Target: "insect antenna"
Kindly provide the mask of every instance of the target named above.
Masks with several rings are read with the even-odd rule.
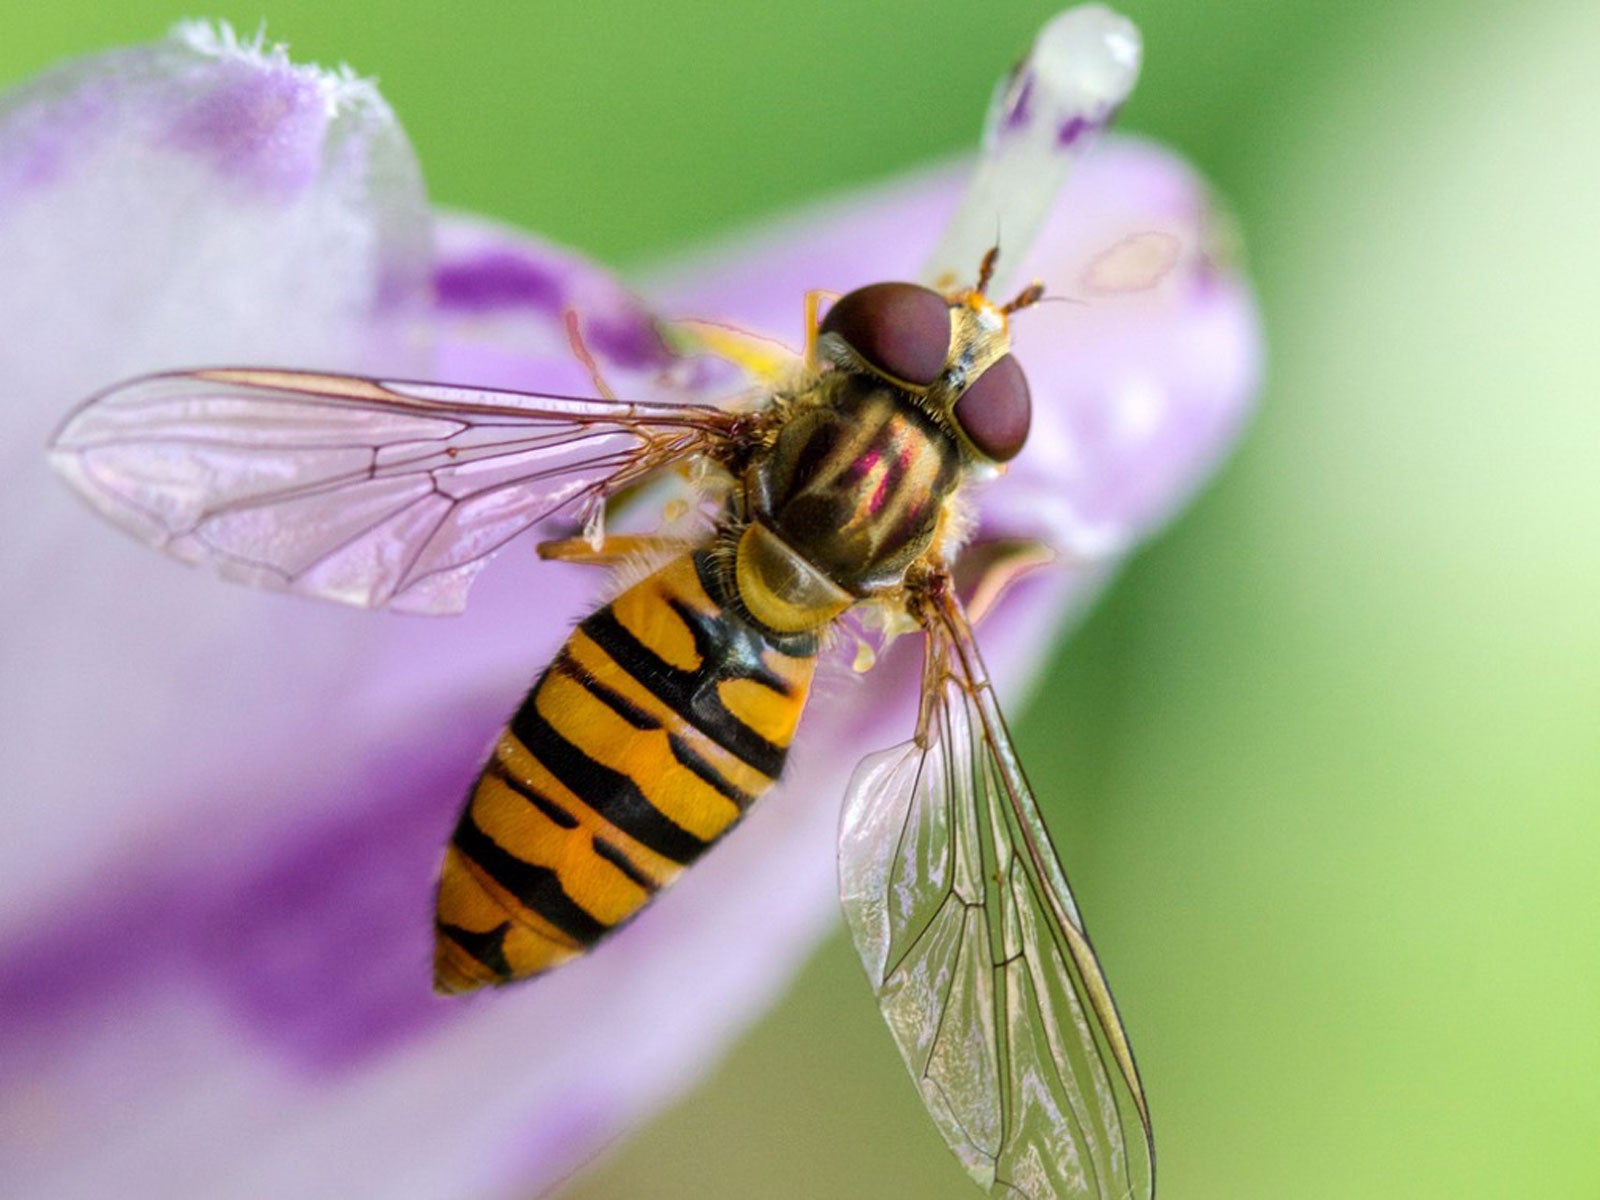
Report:
[[[1031,307],[1045,298],[1045,289],[1042,282],[1036,281],[1026,287],[1010,301],[1001,307],[1001,312],[1007,316],[1026,308]]]
[[[998,235],[995,244],[986,251],[981,262],[977,281],[974,290],[979,295],[984,295],[994,276],[1000,250]]]
[[[1050,303],[1061,303],[1086,307],[1091,303],[1084,298],[1055,294],[1043,294],[1033,301],[1034,305]]]

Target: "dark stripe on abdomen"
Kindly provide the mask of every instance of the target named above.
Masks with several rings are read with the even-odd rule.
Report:
[[[553,869],[526,862],[507,851],[480,829],[469,813],[459,824],[453,839],[456,847],[527,908],[582,944],[590,945],[606,932],[608,927],[597,920],[566,893]]]
[[[584,621],[580,628],[626,671],[713,742],[771,779],[779,776],[786,756],[785,748],[774,745],[728,712],[716,690],[718,678],[714,668],[687,671],[665,662],[621,624],[608,607]],[[715,647],[700,647],[700,631],[691,625],[703,661],[716,663],[706,655],[715,652]],[[733,673],[722,678],[737,678]]]
[[[485,932],[477,932],[441,921],[436,921],[436,928],[439,935],[452,941],[471,957],[501,979],[511,978],[512,969],[505,956],[504,949],[505,938],[511,927],[510,921],[506,921]]]
[[[669,738],[669,747],[676,762],[690,771],[714,790],[732,802],[741,812],[747,809],[755,797],[732,784],[725,776],[703,757],[683,738],[674,735]]]
[[[543,686],[542,681],[524,702],[510,723],[510,732],[568,789],[601,817],[649,849],[673,861],[687,865],[707,848],[708,843],[674,823],[658,810],[631,779],[592,758],[553,728],[537,710],[537,701]]]
[[[640,870],[626,855],[623,851],[602,837],[594,836],[590,841],[597,856],[615,867],[627,878],[648,893],[653,894],[660,889],[658,885]]]
[[[642,731],[657,729],[661,727],[659,722],[619,693],[602,683],[580,667],[572,657],[570,650],[564,647],[550,669],[570,679],[586,689],[632,727]]]
[[[484,771],[484,775],[499,780],[517,794],[527,800],[547,818],[560,828],[572,829],[577,827],[578,821],[573,815],[559,805],[513,774],[496,754],[490,760]]]
[[[568,649],[563,648],[550,669],[582,687],[633,728],[643,731],[662,729],[662,723],[621,694],[595,677],[576,662]],[[743,812],[755,798],[734,785],[683,737],[675,733],[668,735],[670,749],[676,761],[734,804]]]

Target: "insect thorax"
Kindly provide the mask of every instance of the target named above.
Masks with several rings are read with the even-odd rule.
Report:
[[[834,588],[840,603],[869,596],[899,584],[907,568],[927,550],[937,531],[946,500],[959,482],[961,459],[954,440],[904,392],[872,376],[852,371],[826,371],[814,397],[808,397],[785,423],[771,451],[752,466],[747,477],[748,517],[762,529],[744,539],[752,573],[780,594],[787,589],[814,612],[825,606],[820,594]],[[792,551],[818,578],[784,578],[786,551]]]

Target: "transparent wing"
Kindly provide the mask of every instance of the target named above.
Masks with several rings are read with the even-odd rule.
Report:
[[[555,514],[594,515],[606,496],[664,466],[725,446],[735,418],[717,407],[569,398],[300,372],[232,369],[151,376],[120,385],[90,400],[67,420],[51,444],[52,465],[103,514],[137,537],[185,561],[208,564],[229,579],[368,606],[434,613],[458,612],[485,557],[526,529]]]
[[[1115,1006],[1013,748],[958,601],[951,594],[930,605],[922,719],[915,740],[865,759],[852,780],[843,815],[840,843],[841,896],[846,918],[886,1020],[935,1123],[971,1175],[993,1195],[1031,1200],[1149,1198],[1154,1193],[1154,1155],[1142,1086]]]

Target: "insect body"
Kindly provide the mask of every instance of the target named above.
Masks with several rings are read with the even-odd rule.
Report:
[[[498,744],[453,837],[440,886],[435,986],[453,992],[534,974],[575,956],[636,911],[725,832],[778,776],[808,692],[821,630],[857,602],[904,587],[908,571],[928,553],[963,474],[963,450],[947,404],[928,394],[943,381],[946,392],[1003,348],[1005,315],[976,291],[956,303],[983,320],[952,322],[947,298],[911,283],[859,289],[835,305],[822,329],[834,369],[805,377],[794,393],[779,397],[765,430],[755,425],[725,452],[750,461],[720,520],[717,544],[681,556],[585,621],[537,683]],[[1027,406],[1028,398],[1018,371],[989,405]]]
[[[679,556],[583,622],[535,686],[495,746],[451,841],[439,889],[434,985],[451,993],[531,975],[571,958],[639,909],[732,826],[779,774],[809,689],[817,648],[816,635],[766,631],[736,611],[710,549]]]
[[[455,612],[486,555],[552,515],[579,516],[589,535],[544,546],[549,556],[601,562],[640,548],[656,551],[658,568],[580,624],[509,722],[473,788],[446,855],[438,896],[435,986],[450,993],[536,974],[580,954],[638,910],[722,835],[780,775],[828,629],[850,610],[875,609],[891,624],[926,634],[921,711],[912,741],[865,760],[849,787],[840,837],[841,902],[881,1008],[933,1118],[970,1173],[996,1196],[1121,1198],[1153,1194],[1153,1160],[1143,1090],[1114,1005],[999,712],[952,571],[967,530],[968,486],[1022,451],[1030,420],[1028,384],[1010,350],[1009,315],[1039,298],[1037,284],[1004,306],[987,298],[992,251],[973,286],[942,293],[909,282],[872,285],[846,295],[808,327],[805,357],[764,382],[766,397],[752,411],[616,400],[567,398],[291,372],[231,369],[149,377],[109,390],[72,415],[52,445],[55,465],[104,514],[165,550],[248,582],[407,611]],[[687,544],[602,536],[606,500],[668,468],[694,466],[715,507],[704,535]]]

